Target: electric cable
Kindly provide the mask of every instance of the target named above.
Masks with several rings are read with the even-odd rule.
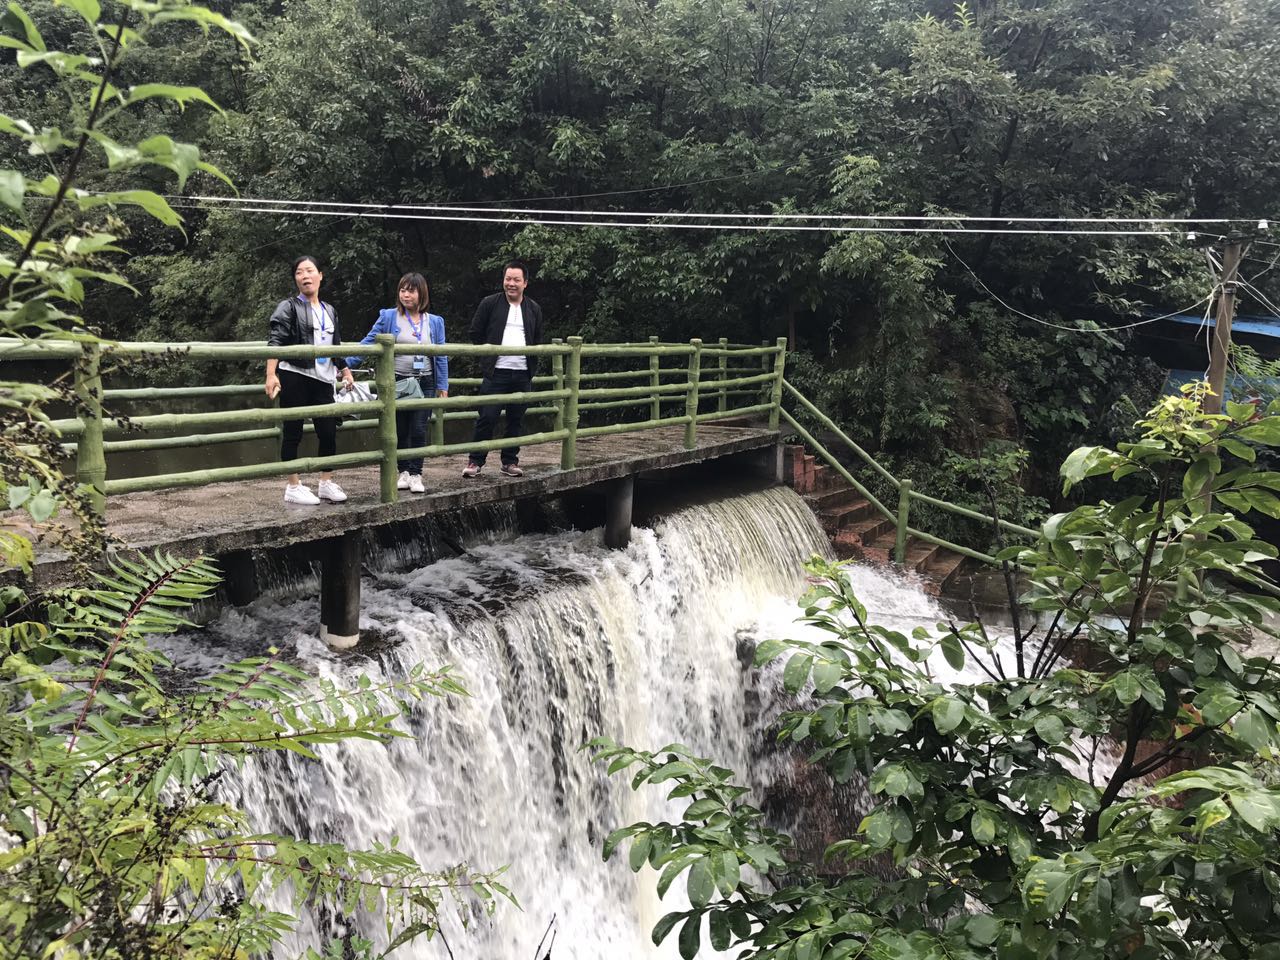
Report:
[[[943,241],[952,255],[966,270],[988,295],[1007,310],[1034,322],[1060,330],[1077,333],[1104,334],[1135,328],[1184,314],[1207,302],[1211,304],[1214,296],[1213,292],[1190,306],[1167,314],[1119,326],[1091,329],[1054,323],[1021,311],[1007,303],[991,290],[969,265],[955,251],[948,239],[944,237]]]
[[[597,211],[556,208],[500,208],[448,204],[410,204],[269,199],[207,195],[166,195],[166,199],[183,199],[207,203],[289,207],[357,209],[387,212],[508,213],[514,215],[539,217],[551,216],[674,219],[749,220],[860,221],[939,223],[1017,223],[1166,225],[1183,224],[1227,224],[1251,221],[1226,219],[1176,218],[975,216],[963,214],[824,214],[777,212],[743,213],[736,212],[666,211]]]
[[[1007,229],[922,226],[891,227],[834,225],[828,226],[769,224],[705,223],[683,223],[624,221],[556,220],[528,217],[513,211],[514,216],[492,217],[450,215],[441,213],[389,213],[373,210],[358,211],[240,206],[229,208],[245,213],[397,220],[408,220],[572,227],[605,227],[634,229],[713,230],[733,232],[795,232],[893,234],[956,234],[979,235],[989,234],[1061,236],[1127,236],[1164,237],[1176,235],[1174,231],[1089,229],[1085,230],[1040,230],[1024,228]],[[175,204],[178,209],[220,209],[198,203],[191,206]],[[759,215],[759,219],[769,219],[769,215]]]

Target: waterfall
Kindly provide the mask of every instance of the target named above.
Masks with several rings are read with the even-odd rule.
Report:
[[[307,670],[343,683],[364,672],[374,679],[402,674],[415,664],[455,664],[471,697],[424,701],[409,720],[416,737],[385,747],[358,741],[320,749],[318,762],[287,754],[257,759],[229,778],[231,799],[249,812],[257,829],[365,848],[398,836],[400,847],[429,867],[466,861],[477,867],[511,866],[505,879],[524,909],[507,906],[448,937],[455,957],[528,960],[555,915],[553,960],[636,960],[676,956],[674,939],[656,949],[648,933],[661,914],[684,905],[680,883],[659,904],[650,872],[633,875],[622,857],[603,864],[599,847],[607,831],[635,820],[679,816],[656,789],[633,794],[624,778],[610,778],[578,748],[599,734],[645,749],[677,740],[737,771],[758,790],[787,766],[760,755],[765,727],[776,714],[776,677],[759,678],[749,663],[756,641],[772,636],[797,635],[795,601],[804,588],[802,562],[830,547],[803,500],[783,487],[682,509],[647,528],[636,528],[627,550],[605,550],[600,530],[484,538],[464,554],[402,573],[380,569],[364,578],[361,632],[374,640],[344,655],[327,651],[309,633],[317,619],[316,600],[265,598],[246,609],[228,609],[198,633],[175,638],[169,653],[187,669],[200,670],[274,646],[291,651]],[[852,571],[859,594],[880,623],[908,627],[938,619],[937,604],[908,581],[859,567]],[[343,916],[305,915],[283,954],[291,956],[348,930]],[[447,957],[441,944],[422,940],[397,952],[397,958]],[[386,940],[376,921],[352,928],[380,943]]]

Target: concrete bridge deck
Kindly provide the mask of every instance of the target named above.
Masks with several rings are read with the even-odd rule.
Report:
[[[426,494],[401,493],[397,503],[380,503],[377,466],[340,470],[337,478],[350,498],[345,503],[304,506],[283,503],[284,477],[109,496],[107,502],[107,531],[120,545],[135,549],[161,548],[176,555],[224,557],[230,595],[247,601],[255,590],[251,551],[315,542],[322,567],[322,603],[328,598],[321,635],[342,646],[354,641],[359,604],[360,531],[498,502],[544,497],[595,487],[609,492],[605,540],[621,546],[630,532],[631,480],[637,475],[708,461],[754,455],[757,470],[780,477],[781,455],[778,432],[759,425],[700,424],[695,448],[685,449],[682,425],[579,440],[575,469],[561,470],[559,443],[522,448],[523,478],[509,478],[499,473],[500,456],[494,451],[478,479],[463,479],[464,456],[425,460],[423,474]],[[34,580],[48,586],[65,580],[72,570],[65,554],[38,551]]]

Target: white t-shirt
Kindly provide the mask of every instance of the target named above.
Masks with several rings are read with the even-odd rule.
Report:
[[[337,377],[336,367],[329,356],[319,357],[313,364],[306,364],[302,361],[291,361],[283,360],[278,364],[280,368],[330,383],[335,382]],[[313,343],[316,347],[332,345],[335,323],[334,315],[322,307],[316,307],[307,302],[308,317],[312,325]]]
[[[527,346],[521,306],[509,303],[508,313],[501,344],[505,346]],[[498,369],[521,370],[528,370],[527,358],[523,355],[499,356],[494,366]]]

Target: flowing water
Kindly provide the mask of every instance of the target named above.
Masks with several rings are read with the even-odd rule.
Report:
[[[626,551],[605,550],[598,531],[498,537],[471,543],[465,555],[404,572],[378,572],[365,577],[361,632],[381,638],[369,650],[333,655],[309,635],[318,615],[315,600],[265,599],[244,610],[227,610],[200,633],[176,639],[173,656],[191,670],[212,667],[221,657],[257,654],[270,644],[292,651],[307,670],[343,683],[364,672],[374,679],[402,675],[415,664],[456,664],[472,696],[424,702],[409,721],[416,738],[385,747],[357,742],[321,749],[319,762],[287,754],[252,762],[232,783],[233,799],[252,814],[257,828],[365,848],[397,836],[401,847],[426,865],[511,866],[505,878],[524,908],[505,907],[449,938],[454,957],[529,960],[554,919],[554,960],[627,960],[675,956],[674,939],[656,949],[648,932],[662,913],[681,906],[676,888],[659,904],[651,873],[631,874],[623,859],[602,863],[600,840],[619,824],[678,815],[654,788],[634,795],[623,777],[607,778],[579,747],[597,734],[647,749],[675,740],[740,772],[758,792],[789,775],[786,760],[761,751],[779,699],[775,677],[749,669],[754,644],[765,637],[797,635],[795,600],[803,589],[803,561],[829,547],[808,509],[793,492],[779,488],[680,510],[647,529],[637,528]],[[857,591],[878,622],[901,627],[933,622],[939,611],[911,582],[855,567]],[[287,955],[346,932],[348,920],[338,915],[305,915]],[[440,943],[421,941],[396,953],[405,958],[447,957]],[[360,933],[379,940],[377,924],[359,924]]]

